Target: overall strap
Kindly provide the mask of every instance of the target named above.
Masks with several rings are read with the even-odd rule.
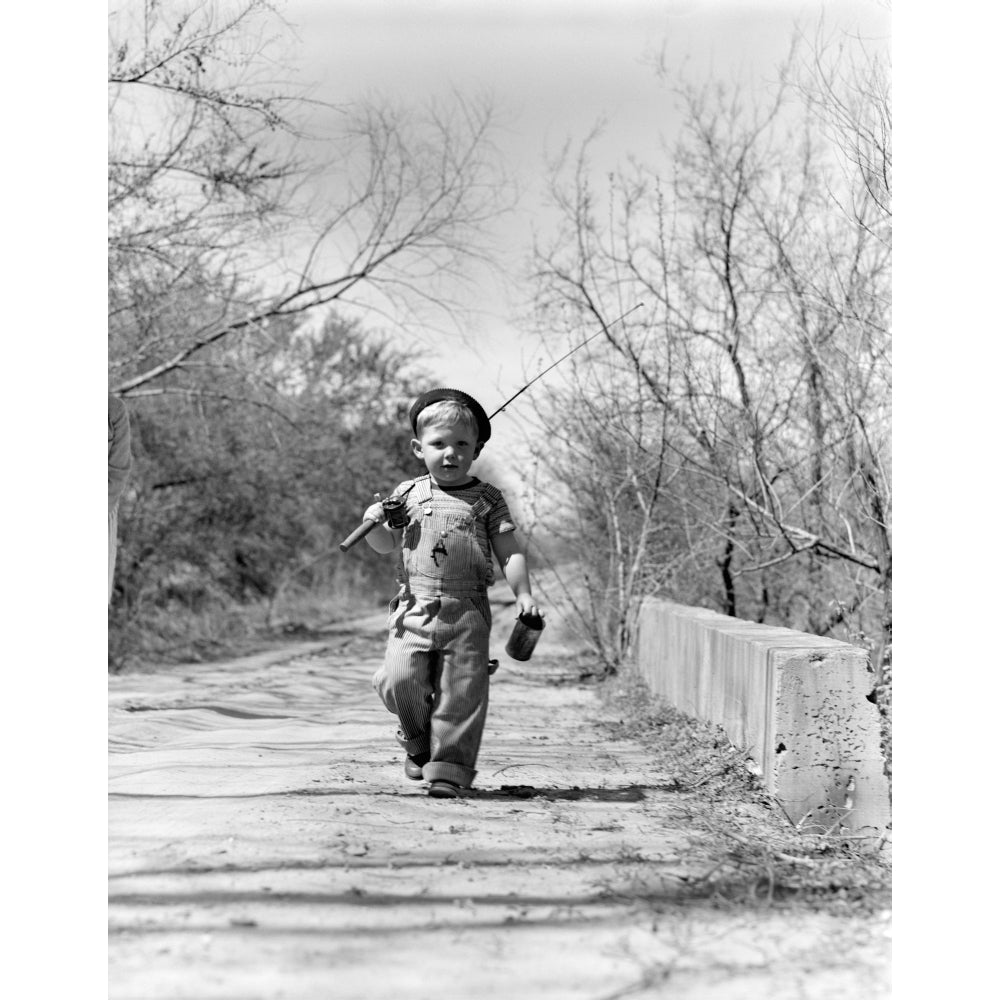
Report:
[[[430,475],[426,475],[413,480],[411,487],[414,491],[413,499],[415,503],[420,504],[430,503],[432,497],[431,488],[431,479]]]

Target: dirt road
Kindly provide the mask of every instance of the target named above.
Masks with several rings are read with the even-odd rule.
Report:
[[[369,686],[381,648],[381,616],[294,650],[222,663],[110,677],[110,997],[133,1000],[173,997],[290,1000],[450,1000],[668,997],[704,1000],[863,1000],[888,997],[888,913],[876,909],[867,915],[820,907],[786,907],[756,899],[739,905],[693,891],[732,860],[732,842],[707,831],[698,791],[680,786],[670,762],[650,752],[649,744],[607,726],[609,707],[555,655],[518,665],[504,658],[494,681],[475,795],[459,800],[430,800],[423,785],[405,779],[391,721]],[[756,803],[718,802],[718,822],[752,821]]]

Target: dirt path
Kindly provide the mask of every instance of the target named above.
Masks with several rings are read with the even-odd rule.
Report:
[[[434,801],[404,775],[390,720],[369,686],[382,647],[379,617],[292,652],[110,678],[110,997],[141,1000],[163,997],[322,1000],[450,1000],[663,997],[705,1000],[872,1000],[888,996],[888,916],[758,904],[719,905],[690,891],[726,863],[731,844],[693,821],[692,794],[680,794],[673,769],[640,740],[608,737],[606,707],[588,686],[568,682],[565,664],[541,657],[523,666],[504,659],[494,681],[475,797]],[[720,822],[755,806],[722,802]]]

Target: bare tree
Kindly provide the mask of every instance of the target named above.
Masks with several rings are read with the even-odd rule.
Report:
[[[697,554],[702,567],[680,560],[669,584],[675,597],[695,603],[709,602],[725,611],[865,641],[887,623],[882,612],[890,597],[888,457],[888,219],[860,176],[848,187],[784,76],[768,104],[754,108],[737,88],[677,88],[686,126],[665,170],[636,163],[612,176],[600,198],[591,185],[586,142],[575,160],[563,159],[554,176],[554,200],[563,211],[564,229],[536,254],[537,301],[544,315],[560,302],[575,302],[593,324],[603,325],[608,346],[621,360],[621,371],[566,397],[577,413],[589,408],[588,391],[608,400],[629,400],[633,419],[663,419],[664,462],[671,470],[659,510],[671,541]],[[601,453],[580,457],[568,471],[574,483],[599,474]],[[637,299],[647,304],[639,319],[612,330],[607,318]],[[627,429],[607,425],[611,455],[628,446]],[[854,208],[850,213],[831,211],[831,190]],[[589,515],[614,528],[596,504]]]
[[[886,268],[891,244],[892,194],[892,122],[890,62],[886,51],[862,39],[830,36],[821,24],[812,41],[800,39],[810,58],[802,64],[797,88],[826,135],[836,146],[849,181],[847,198],[835,200],[846,216],[885,247]],[[879,426],[866,419],[858,398],[865,388],[861,387],[843,402],[856,427],[851,450],[856,457],[861,485],[858,496],[860,506],[867,511],[875,536],[883,603],[880,634],[874,657],[880,686],[891,669],[892,604],[891,487],[887,418]],[[881,289],[874,309],[864,313],[866,302],[862,296],[858,318],[873,337],[863,337],[857,348],[861,352],[877,351],[889,338],[889,289]],[[887,407],[889,394],[887,384],[876,388]],[[882,370],[888,371],[888,357]]]
[[[123,5],[112,12],[109,51],[109,236],[111,368],[114,391],[127,394],[171,374],[180,377],[207,347],[233,335],[264,332],[269,319],[302,315],[323,305],[357,303],[395,323],[427,303],[450,308],[440,278],[457,279],[468,262],[485,259],[484,230],[503,206],[504,182],[490,137],[494,114],[487,100],[457,98],[447,106],[419,110],[368,103],[334,108],[312,99],[306,91],[270,78],[269,53],[284,26],[267,0],[248,0],[228,13],[216,3],[185,4],[145,0]]]
[[[892,180],[892,120],[890,64],[886,51],[860,38],[828,35],[822,23],[811,40],[800,35],[799,45],[808,52],[808,58],[801,63],[797,87],[826,136],[840,152],[843,164],[852,182],[849,186],[850,197],[841,207],[863,226],[872,208],[884,223],[891,220]],[[878,238],[887,239],[889,230],[883,226]]]
[[[537,452],[537,469],[544,469],[549,513],[544,519],[544,542],[535,546],[559,580],[583,634],[588,637],[606,672],[614,672],[630,651],[643,598],[661,593],[674,581],[680,564],[692,555],[671,536],[677,526],[663,509],[678,471],[669,459],[666,412],[645,408],[636,383],[643,377],[635,365],[628,373],[615,355],[598,352],[572,362],[568,387],[554,388],[527,420],[537,425],[529,440],[546,442]],[[635,392],[605,393],[600,388],[610,382],[625,385],[630,374]],[[563,554],[561,567],[547,553],[555,544]],[[563,487],[553,495],[552,482]]]

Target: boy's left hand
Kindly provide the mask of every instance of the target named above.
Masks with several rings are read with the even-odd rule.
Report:
[[[521,595],[516,598],[516,603],[518,615],[523,614],[535,617],[544,617],[535,602],[531,595]]]

